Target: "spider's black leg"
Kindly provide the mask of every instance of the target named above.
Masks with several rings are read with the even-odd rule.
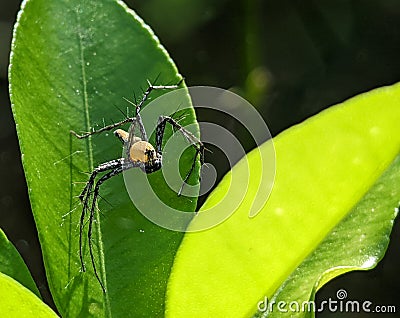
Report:
[[[148,83],[149,85],[147,89],[143,94],[142,98],[138,105],[133,104],[136,108],[136,114],[139,118],[135,119],[134,117],[129,117],[121,121],[104,127],[98,130],[84,133],[80,135],[74,131],[70,129],[70,133],[77,137],[77,138],[82,139],[94,134],[100,133],[104,131],[108,131],[119,127],[124,124],[131,122],[131,123],[137,120],[142,137],[142,140],[148,141],[148,139],[145,131],[144,126],[139,113],[144,103],[147,99],[152,91],[154,90],[171,89],[177,89],[184,79],[182,78],[177,84],[173,85],[152,85],[149,81]]]
[[[140,115],[140,111],[143,106],[145,102],[148,98],[150,94],[153,90],[171,89],[175,89],[179,87],[179,85],[183,82],[182,78],[177,84],[173,85],[152,85],[148,80],[148,86],[147,90],[143,93],[143,96],[140,102],[136,106],[136,115],[137,121],[141,135],[141,139],[145,141],[149,141]]]
[[[144,103],[147,99],[150,94],[153,90],[173,89],[174,89],[178,88],[181,83],[182,83],[184,79],[182,78],[177,84],[173,85],[152,85],[148,80],[148,87],[146,91],[143,94],[142,100],[140,102],[136,107],[136,114],[140,114],[139,113]]]
[[[85,133],[80,135],[75,132],[76,131],[70,130],[70,133],[77,137],[79,139],[87,138],[88,136],[106,131],[112,130],[125,124],[130,122],[134,122],[135,121],[135,117],[128,117],[121,121],[104,127],[98,130],[90,132]]]
[[[146,134],[145,128],[140,114],[137,110],[136,120],[137,124],[138,124],[141,136],[141,139],[145,141],[148,141],[147,132]],[[133,133],[132,135],[134,135]]]
[[[113,161],[119,162],[119,165],[116,163],[115,168],[104,175],[96,182],[93,193],[93,199],[92,204],[90,209],[88,233],[88,239],[89,249],[91,260],[92,265],[94,272],[96,278],[100,284],[104,293],[106,290],[101,280],[97,270],[94,258],[92,240],[91,241],[92,235],[92,230],[94,218],[94,211],[95,213],[97,199],[99,195],[99,190],[102,183],[107,180],[114,176],[119,174],[122,172],[137,166],[131,162],[127,162],[125,163],[124,159],[115,160]]]
[[[156,133],[156,151],[162,155],[162,142],[166,124],[167,123],[171,124],[171,126],[182,134],[195,149],[196,153],[191,167],[184,179],[181,187],[178,193],[179,197],[181,194],[184,186],[187,181],[195,168],[197,156],[200,156],[200,161],[201,167],[204,163],[204,150],[205,148],[203,143],[199,139],[169,116],[160,116],[157,124]]]
[[[197,156],[200,155],[200,165],[201,167],[204,163],[204,145],[203,147],[202,145],[203,149],[199,150],[199,149],[195,147],[196,151],[196,153],[190,169],[186,175],[181,186],[179,191],[178,192],[178,196],[180,196],[183,190],[184,186],[192,173],[195,167],[196,163]]]
[[[80,219],[79,247],[79,251],[81,266],[82,271],[85,271],[85,266],[83,256],[83,231],[85,220],[86,213],[89,207],[89,201],[95,179],[98,173],[104,172],[106,171],[115,169],[123,165],[124,159],[117,159],[119,160],[114,160],[100,165],[96,168],[95,168],[90,177],[85,187],[79,196],[79,197],[83,204],[83,207]]]
[[[106,180],[122,172],[123,171],[122,166],[117,167],[100,178],[97,182],[95,186],[93,195],[93,199],[90,211],[88,233],[88,239],[89,249],[92,265],[94,272],[94,274],[96,278],[100,284],[103,291],[104,292],[105,292],[105,288],[98,274],[95,262],[93,253],[92,238],[92,229],[94,217],[94,213],[96,205],[96,203],[99,193],[99,188],[102,183]]]

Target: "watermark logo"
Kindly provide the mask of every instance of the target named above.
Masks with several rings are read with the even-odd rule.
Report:
[[[344,289],[339,289],[336,293],[336,299],[329,298],[326,300],[321,301],[319,305],[314,302],[316,301],[303,301],[303,302],[295,300],[291,301],[286,301],[274,299],[270,300],[266,297],[262,300],[258,302],[257,307],[260,312],[266,312],[270,313],[275,312],[285,313],[312,312],[322,312],[326,311],[336,313],[396,313],[397,309],[395,305],[389,305],[375,304],[369,300],[365,300],[361,301],[348,298],[348,292]]]
[[[339,289],[336,294],[336,296],[338,300],[342,300],[347,298],[347,291],[344,289]]]

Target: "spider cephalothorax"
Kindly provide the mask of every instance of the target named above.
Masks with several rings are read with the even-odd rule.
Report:
[[[131,123],[129,133],[121,129],[117,129],[113,132],[122,142],[126,151],[125,157],[117,159],[98,165],[91,174],[84,188],[79,197],[82,202],[83,206],[80,222],[80,256],[82,271],[85,271],[85,266],[83,254],[83,231],[86,215],[89,214],[88,225],[88,237],[89,251],[94,273],[105,293],[105,288],[97,272],[93,254],[92,242],[91,241],[93,223],[96,204],[99,194],[99,189],[101,184],[108,179],[125,171],[132,168],[139,168],[146,173],[152,173],[162,168],[162,146],[164,133],[166,124],[169,123],[175,130],[180,132],[191,144],[195,148],[196,153],[191,167],[184,179],[181,187],[178,193],[180,195],[185,184],[194,170],[197,157],[199,155],[201,166],[204,161],[204,144],[172,118],[168,116],[160,116],[157,123],[156,130],[156,143],[155,147],[149,142],[140,114],[140,110],[151,91],[159,89],[173,89],[178,88],[182,80],[177,85],[161,86],[156,86],[149,84],[148,89],[144,92],[143,97],[136,107],[136,116],[127,118],[117,123],[102,128],[96,131],[85,133],[80,135],[71,130],[72,134],[81,139],[100,132],[112,130],[124,124]],[[140,137],[135,136],[135,127],[139,128],[140,133]],[[104,173],[103,175],[96,180],[99,173]]]

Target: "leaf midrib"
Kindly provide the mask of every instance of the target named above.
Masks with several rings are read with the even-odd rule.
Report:
[[[86,63],[85,60],[83,38],[80,15],[78,11],[76,11],[78,28],[78,33],[79,61],[81,65],[82,87],[84,108],[85,124],[86,131],[90,131],[90,115],[88,97],[87,86],[86,71],[85,67]],[[104,250],[104,246],[102,241],[101,226],[98,209],[94,211],[96,223],[95,221],[94,227],[96,232],[96,239],[99,253],[98,257],[100,262],[100,268],[101,278],[106,289],[107,286],[107,281],[105,267]],[[93,149],[91,140],[91,136],[89,136],[86,143],[90,171],[93,171],[94,167],[93,153]],[[111,311],[110,300],[107,292],[103,293],[104,298],[105,312],[106,316],[112,317]]]

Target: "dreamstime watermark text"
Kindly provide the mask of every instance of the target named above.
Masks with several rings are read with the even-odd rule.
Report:
[[[301,302],[297,301],[282,301],[270,300],[266,297],[262,300],[258,302],[257,307],[260,312],[278,312],[282,313],[299,312],[321,312],[325,311],[343,313],[396,313],[397,309],[395,305],[378,305],[369,300],[364,300],[364,301],[348,299],[347,291],[344,289],[339,289],[336,294],[336,299],[329,298],[320,302],[318,305],[313,301],[305,301]]]

